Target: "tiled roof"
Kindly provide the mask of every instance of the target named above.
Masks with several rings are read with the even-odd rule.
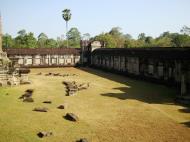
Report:
[[[124,56],[134,56],[141,57],[156,58],[171,59],[169,58],[176,59],[180,58],[185,59],[190,59],[190,47],[179,48],[165,47],[155,47],[153,48],[101,48],[97,49],[92,52],[92,55],[111,55],[115,56],[119,55]]]
[[[6,53],[7,52],[8,55],[72,55],[70,54],[76,55],[80,55],[80,49],[78,48],[37,48],[33,49],[29,48],[25,49],[27,48],[5,48],[3,49]]]

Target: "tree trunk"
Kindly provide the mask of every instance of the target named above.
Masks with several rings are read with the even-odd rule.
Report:
[[[66,32],[67,44],[67,49],[68,47],[68,21],[66,21]]]

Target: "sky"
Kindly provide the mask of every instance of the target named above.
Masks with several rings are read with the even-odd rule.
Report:
[[[65,22],[62,17],[62,10],[66,9],[66,8],[71,10],[72,16],[71,20],[69,22],[69,28],[73,27],[77,27],[81,33],[81,35],[85,33],[90,33],[91,36],[94,36],[103,32],[109,32],[112,27],[121,27],[123,34],[131,34],[135,38],[137,38],[139,33],[145,33],[146,35],[155,37],[166,31],[175,32],[179,32],[181,28],[185,25],[190,27],[190,0],[0,0],[0,9],[3,22],[3,33],[8,33],[15,37],[20,29],[24,29],[28,32],[33,32],[37,37],[42,31],[46,34],[51,38],[55,38],[62,35],[66,33]]]

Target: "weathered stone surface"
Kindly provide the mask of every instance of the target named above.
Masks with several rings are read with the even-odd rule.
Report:
[[[32,89],[28,89],[24,92],[33,93],[35,91]]]
[[[31,84],[31,81],[27,80],[29,81],[21,81],[20,84],[23,85],[27,84]]]
[[[79,119],[78,116],[73,113],[67,113],[64,117],[65,119],[76,122],[80,120]]]
[[[77,85],[75,81],[70,82],[68,81],[63,81],[62,83],[65,85],[67,90],[66,89],[67,94],[65,95],[69,96],[73,96],[76,95],[76,92],[81,90],[86,89],[89,87],[89,83],[84,83]]]
[[[47,108],[43,107],[37,107],[39,108],[34,108],[33,112],[34,111],[43,112],[47,112],[49,110]]]
[[[60,73],[54,73],[53,76],[60,76]]]
[[[38,137],[43,138],[44,137],[48,137],[54,134],[51,132],[46,132],[42,131],[44,132],[40,132],[36,135],[38,135]]]
[[[33,91],[35,90],[31,89],[27,89],[23,95],[19,97],[19,99],[23,99],[23,102],[34,102],[33,98],[32,100]]]
[[[23,99],[23,102],[34,102],[33,98],[29,97],[27,97]]]
[[[78,142],[87,142],[89,141],[85,138],[80,138],[82,139],[75,141]]]
[[[51,104],[53,102],[51,101],[44,101],[43,103]]]
[[[26,92],[26,93],[19,97],[19,99],[23,99],[32,97],[32,93],[30,93]]]
[[[64,109],[68,108],[68,106],[65,102],[65,104],[62,104],[57,107],[59,109]]]
[[[83,83],[79,85],[78,88],[79,91],[82,90],[89,88],[89,83]]]

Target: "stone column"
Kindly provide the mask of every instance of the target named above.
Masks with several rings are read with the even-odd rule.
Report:
[[[186,93],[186,88],[185,75],[183,73],[181,76],[181,95],[185,95]]]

